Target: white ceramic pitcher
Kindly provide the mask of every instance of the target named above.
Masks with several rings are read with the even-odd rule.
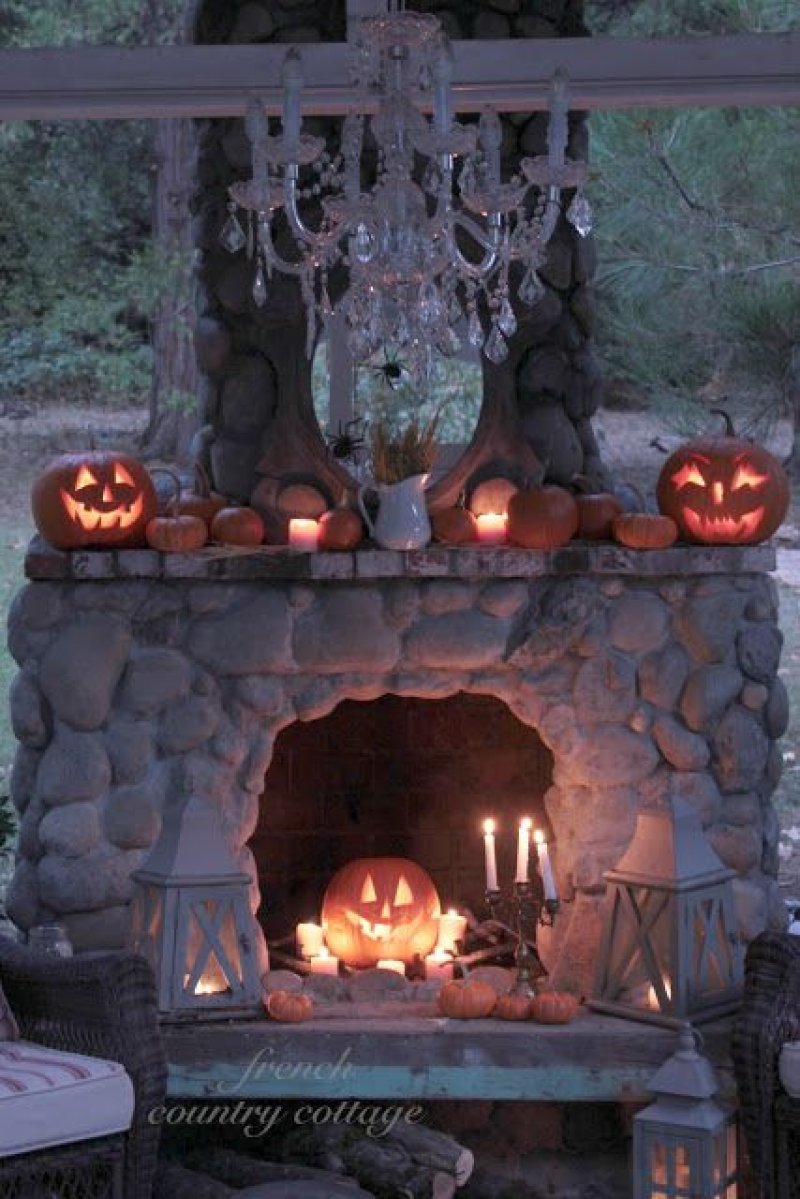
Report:
[[[417,474],[394,484],[377,484],[359,489],[358,503],[371,537],[381,546],[388,549],[405,550],[419,548],[428,544],[431,537],[431,530],[424,493],[424,488],[429,476],[425,474]],[[364,494],[367,489],[378,491],[379,499],[378,513],[374,523],[364,505]]]

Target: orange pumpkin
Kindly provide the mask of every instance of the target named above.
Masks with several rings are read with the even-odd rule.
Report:
[[[277,990],[270,993],[264,1003],[268,1014],[277,1021],[292,1023],[300,1023],[309,1019],[313,1013],[313,1002],[310,996],[302,993]]]
[[[508,502],[507,540],[513,544],[529,549],[547,550],[559,547],[570,541],[578,530],[578,508],[575,498],[565,489],[553,484],[515,493]]]
[[[614,520],[623,513],[623,505],[617,496],[610,493],[584,493],[575,496],[578,509],[578,537],[590,540],[607,540],[611,538]]]
[[[66,550],[94,547],[113,547],[126,548],[144,545],[148,522],[156,515],[158,508],[157,496],[151,478],[143,465],[129,455],[103,450],[90,450],[83,453],[63,455],[50,463],[34,482],[31,496],[32,514],[39,533],[53,546]]]
[[[438,1008],[446,1016],[458,1019],[469,1019],[484,1018],[492,1014],[498,999],[494,988],[484,981],[467,978],[446,982],[438,995]]]
[[[355,511],[345,506],[340,506],[323,514],[319,521],[318,545],[321,550],[334,551],[345,551],[353,549],[360,544],[363,537],[363,522]]]
[[[212,491],[206,470],[197,462],[194,468],[194,482],[192,491],[182,491],[173,505],[173,509],[177,514],[199,516],[210,527],[214,517],[220,510],[226,507],[228,502],[224,496]]]
[[[253,546],[263,543],[265,530],[262,518],[254,509],[244,506],[238,507],[232,506],[220,509],[213,518],[210,531],[212,540],[225,544],[243,546]]]
[[[531,999],[527,996],[518,994],[508,993],[498,997],[492,1015],[497,1018],[512,1021],[529,1019]]]
[[[670,516],[639,512],[622,514],[614,520],[612,528],[614,539],[621,544],[633,549],[654,549],[667,548],[677,540],[678,528],[674,520]]]
[[[147,543],[151,548],[164,552],[190,553],[205,545],[208,538],[208,530],[206,524],[200,517],[189,515],[173,515],[165,514],[154,517],[148,524],[146,530]]]
[[[659,510],[675,521],[682,536],[688,540],[706,544],[744,545],[758,543],[770,537],[783,521],[788,508],[790,495],[789,480],[781,464],[764,448],[736,436],[729,414],[721,410],[713,410],[725,418],[725,436],[707,436],[690,441],[673,452],[664,463],[656,486]]]
[[[534,1021],[545,1024],[562,1024],[569,1023],[577,1014],[580,1006],[579,1002],[575,996],[566,992],[546,991],[535,996],[530,1002],[530,1016]]]
[[[416,955],[423,957],[432,950],[438,939],[441,906],[435,885],[425,870],[411,860],[398,857],[359,858],[347,864],[331,879],[324,895],[321,918],[328,948],[349,966],[374,967],[380,959],[393,959],[411,963]]]
[[[439,510],[431,514],[431,524],[433,539],[438,542],[455,545],[467,544],[476,540],[477,536],[477,524],[475,516],[467,509],[458,506]]]
[[[330,502],[319,488],[311,484],[305,483],[293,483],[285,486],[280,490],[277,500],[277,508],[280,513],[287,518],[295,518],[318,519],[330,508]]]

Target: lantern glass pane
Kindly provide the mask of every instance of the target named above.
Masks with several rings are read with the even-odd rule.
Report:
[[[676,1194],[682,1196],[689,1196],[692,1192],[692,1181],[691,1160],[688,1148],[684,1145],[678,1145],[675,1152],[675,1173],[674,1180],[676,1188]]]
[[[694,917],[693,957],[694,963],[693,977],[695,991],[698,997],[715,994],[729,986],[733,970],[733,949],[726,932],[721,892],[704,897],[696,903]]]
[[[729,1177],[735,1177],[738,1171],[738,1147],[737,1124],[735,1118],[732,1117],[727,1127],[727,1173]]]
[[[215,898],[203,897],[192,902],[189,925],[186,954],[187,972],[184,977],[184,992],[198,996],[218,994],[241,989],[242,981],[239,945],[236,933],[235,908],[231,897]]]
[[[673,967],[671,956],[673,916],[673,904],[669,893],[639,885],[626,883],[619,886],[615,904],[614,927],[609,947],[606,974],[606,996],[637,1007],[667,1012],[671,1010]]]

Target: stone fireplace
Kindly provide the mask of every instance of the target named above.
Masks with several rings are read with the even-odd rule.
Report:
[[[588,991],[602,923],[603,874],[624,851],[641,808],[677,794],[696,808],[714,850],[738,875],[733,884],[740,925],[748,938],[782,915],[775,882],[777,822],[769,800],[781,770],[776,740],[786,727],[786,694],[776,672],[781,645],[770,548],[680,548],[650,553],[576,544],[550,554],[493,549],[298,555],[270,546],[243,552],[211,548],[187,557],[146,551],[62,553],[34,545],[27,559],[28,584],[14,601],[9,643],[21,670],[12,688],[12,719],[18,742],[12,797],[21,817],[20,858],[8,898],[9,913],[24,929],[41,920],[62,919],[79,950],[124,943],[134,871],[155,841],[165,809],[191,794],[215,804],[238,862],[252,879],[252,912],[266,899],[261,919],[272,935],[296,917],[306,918],[328,867],[309,826],[323,822],[338,859],[393,850],[396,836],[411,855],[422,838],[446,902],[480,901],[479,816],[489,811],[508,829],[523,808],[538,815],[549,831],[563,911],[541,947],[554,984]],[[404,726],[406,775],[397,778],[381,749]],[[363,778],[353,763],[367,759]]]

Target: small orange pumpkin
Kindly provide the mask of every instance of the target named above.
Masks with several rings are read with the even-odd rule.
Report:
[[[516,1021],[528,1019],[530,1014],[530,997],[519,994],[508,993],[498,996],[492,1016],[503,1020]]]
[[[457,1019],[472,1019],[488,1017],[493,1011],[498,999],[495,990],[487,983],[480,980],[474,980],[469,978],[449,981],[443,985],[438,997],[438,1008],[446,1016]]]
[[[287,518],[295,518],[318,519],[330,508],[330,502],[319,488],[309,483],[292,483],[283,487],[280,491],[277,498],[277,508],[280,513]]]
[[[622,502],[615,494],[604,492],[590,492],[589,483],[584,476],[576,475],[573,481],[580,492],[575,496],[578,509],[578,537],[590,540],[607,540],[611,538],[614,520],[623,513],[624,509]]]
[[[564,488],[554,485],[548,485],[514,493],[508,503],[507,539],[510,543],[529,549],[550,550],[568,543],[578,530],[578,507],[574,496]]]
[[[34,482],[31,495],[32,514],[38,531],[47,542],[60,549],[69,550],[95,546],[128,548],[145,544],[145,529],[158,510],[157,496],[151,478],[144,466],[130,455],[104,450],[89,450],[82,453],[62,455],[50,463]]]
[[[233,506],[220,509],[213,518],[210,531],[212,540],[225,544],[243,546],[254,546],[263,543],[265,532],[264,522],[261,517],[254,509],[244,506],[238,507]]]
[[[624,513],[614,520],[612,528],[614,539],[619,543],[633,549],[657,549],[670,547],[677,539],[678,528],[674,520],[669,516],[640,512]]]
[[[363,537],[363,524],[361,519],[352,508],[341,506],[324,513],[318,523],[318,549],[329,551],[348,551],[359,545]]]
[[[580,1006],[579,1002],[575,996],[566,992],[546,991],[535,996],[530,1002],[530,1016],[534,1021],[545,1024],[567,1024],[577,1015]]]
[[[205,545],[208,538],[208,530],[204,521],[199,517],[191,515],[175,515],[163,514],[155,517],[149,521],[146,530],[147,543],[151,548],[164,552],[190,553]]]
[[[463,507],[456,506],[439,510],[431,514],[431,524],[433,539],[438,542],[454,545],[466,544],[475,541],[477,537],[477,521],[472,512]]]
[[[313,1013],[313,1002],[311,997],[303,993],[281,990],[271,991],[266,1000],[265,1006],[268,1013],[274,1020],[290,1023],[300,1023],[309,1019]]]

